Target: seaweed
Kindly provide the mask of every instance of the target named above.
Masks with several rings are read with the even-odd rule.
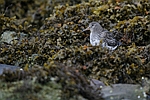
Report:
[[[20,87],[15,88],[14,93],[20,93],[20,91],[26,91],[26,99],[37,99],[35,92],[41,93],[42,90],[46,92],[45,87],[48,87],[54,78],[54,84],[58,84],[58,90],[62,92],[59,95],[61,99],[71,99],[69,98],[77,99],[81,96],[88,99],[97,100],[102,99],[101,91],[94,91],[89,82],[90,78],[103,81],[107,85],[119,83],[138,84],[141,82],[141,77],[145,77],[150,78],[150,45],[149,47],[150,41],[150,2],[147,0],[141,0],[134,2],[134,0],[106,0],[98,1],[90,0],[85,2],[68,0],[60,1],[34,0],[13,0],[10,2],[6,1],[0,2],[1,6],[0,23],[0,63],[17,66],[24,69],[15,71],[5,70],[1,76],[0,74],[0,80],[8,85],[14,82],[23,82]],[[89,44],[89,31],[83,33],[83,31],[91,21],[97,21],[104,27],[113,33],[118,40],[121,41],[123,45],[119,47],[114,51],[110,51],[105,48],[102,48],[98,46],[94,47]],[[3,35],[13,33],[15,34],[9,36],[10,41],[4,41]],[[43,94],[40,98],[47,95]],[[18,99],[23,95],[19,95]]]

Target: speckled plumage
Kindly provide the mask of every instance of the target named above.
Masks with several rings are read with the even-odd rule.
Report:
[[[103,28],[102,27],[98,22],[91,22],[88,27],[89,28],[84,29],[86,30],[90,30],[91,31],[90,36],[90,42],[92,46],[96,46],[101,45],[103,47],[105,47],[111,50],[115,50],[120,44],[121,46],[121,42],[120,42],[115,39],[113,34],[107,30],[106,30]]]

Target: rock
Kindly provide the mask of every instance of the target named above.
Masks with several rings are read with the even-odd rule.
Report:
[[[129,84],[114,84],[110,86],[103,85],[105,84],[101,81],[95,79],[91,79],[90,84],[91,87],[92,85],[92,88],[96,91],[100,90],[101,95],[102,93],[102,98],[104,98],[104,100],[123,100],[121,99],[126,100],[147,100],[145,99],[149,97],[150,96],[146,95],[146,91],[148,91],[149,87],[148,85],[143,87],[139,85]]]
[[[12,40],[18,39],[15,35],[17,34],[13,31],[6,31],[2,34],[1,39],[2,37],[1,42],[11,43]]]
[[[18,70],[22,70],[23,69],[16,66],[8,65],[4,64],[0,64],[0,75],[5,71],[3,70],[7,70],[14,71],[20,69]]]
[[[19,39],[17,35],[18,35],[18,33],[17,33],[14,31],[7,31],[3,32],[3,33],[1,37],[1,41],[0,42],[5,42],[9,44],[12,44],[13,39],[14,40],[18,40],[16,39],[23,40],[21,39],[27,35],[23,33],[19,33],[19,34]]]
[[[147,95],[146,94],[144,88],[143,89],[140,85],[126,84],[115,84],[111,86],[107,86],[103,88],[101,92],[102,92],[104,100],[138,100],[136,99],[141,100],[146,100]]]

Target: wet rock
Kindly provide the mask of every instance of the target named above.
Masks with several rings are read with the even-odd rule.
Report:
[[[104,83],[98,80],[94,79],[93,79],[89,82],[92,84],[90,84],[93,88],[96,91],[100,91],[104,100],[122,100],[120,99],[134,100],[138,99],[141,100],[145,99],[149,97],[146,93],[150,88],[148,85],[147,80],[146,82],[147,86],[144,86],[144,87],[140,85],[128,84],[113,84],[109,86],[104,85]]]
[[[146,96],[146,92],[140,85],[126,84],[115,84],[113,85],[104,87],[101,91],[103,94],[103,98],[106,100],[122,100],[120,99],[134,100],[138,99],[141,100],[145,99],[146,100],[147,94]]]
[[[1,42],[5,42],[9,44],[10,43],[14,40],[19,38],[16,37],[16,33],[13,31],[7,31],[3,33],[1,37]]]
[[[90,81],[90,85],[94,88],[92,89],[98,90],[96,89],[101,89],[106,85],[104,83],[100,81],[95,79],[91,79]]]
[[[21,70],[23,69],[16,66],[8,65],[4,64],[0,64],[0,75],[4,73],[3,72],[7,70],[12,71]]]
[[[18,40],[20,41],[27,35],[22,32],[21,33],[17,33],[14,31],[6,31],[2,33],[0,42],[4,42],[10,44],[14,44],[12,43]]]

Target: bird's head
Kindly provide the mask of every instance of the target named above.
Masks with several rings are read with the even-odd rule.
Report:
[[[88,27],[84,30],[82,31],[90,30],[91,32],[98,31],[102,31],[103,29],[99,23],[97,22],[91,22]]]

